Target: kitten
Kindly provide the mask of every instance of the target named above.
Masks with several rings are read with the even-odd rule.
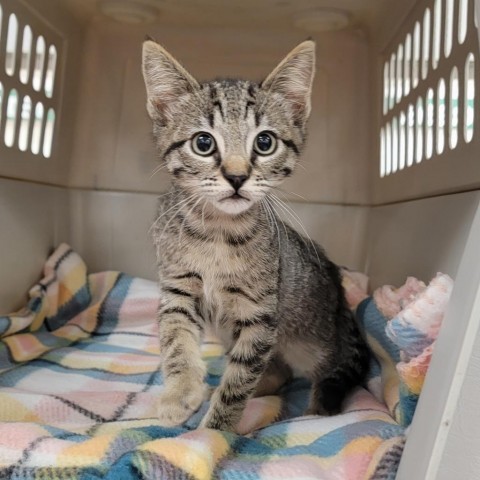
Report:
[[[305,142],[307,120],[311,109],[310,98],[315,66],[315,45],[311,40],[300,43],[261,84],[240,80],[223,80],[199,83],[160,45],[148,39],[143,45],[143,71],[147,92],[147,109],[152,121],[157,150],[172,178],[173,188],[160,205],[159,215],[154,225],[154,236],[157,252],[162,303],[158,313],[164,387],[159,399],[158,412],[161,424],[168,426],[181,424],[198,409],[205,396],[204,380],[206,369],[200,353],[200,344],[206,329],[212,329],[221,340],[228,355],[228,363],[220,385],[212,395],[210,407],[200,426],[226,430],[234,430],[249,397],[274,392],[290,378],[292,369],[313,381],[308,413],[326,415],[339,412],[346,394],[363,380],[368,366],[369,352],[345,299],[338,268],[326,256],[320,247],[308,241],[288,225],[278,227],[279,221],[269,203],[269,193],[293,172]]]

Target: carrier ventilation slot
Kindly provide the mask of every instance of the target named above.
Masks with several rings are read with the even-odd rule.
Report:
[[[422,11],[400,43],[393,47],[385,58],[383,66],[383,118],[380,133],[380,176],[384,177],[447,153],[473,141],[475,132],[475,94],[477,78],[477,48],[467,46],[478,44],[473,5],[473,0],[435,0]]]
[[[11,7],[9,3],[0,2],[0,57],[5,59],[0,66],[0,153],[5,147],[12,152],[18,152],[22,154],[19,158],[26,158],[30,155],[34,158],[50,158],[54,150],[56,112],[58,108],[58,71],[60,38],[39,18],[20,4]],[[8,8],[15,8],[14,12]]]

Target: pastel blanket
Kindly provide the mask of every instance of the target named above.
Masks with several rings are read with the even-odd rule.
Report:
[[[359,387],[349,399],[342,414],[334,417],[301,416],[307,402],[309,384],[297,378],[277,395],[249,400],[236,434],[195,428],[208,407],[207,401],[183,427],[163,428],[157,422],[154,409],[155,399],[162,388],[155,318],[159,297],[155,283],[116,272],[89,274],[82,259],[66,245],[61,245],[46,262],[43,279],[31,289],[29,304],[19,312],[0,318],[0,478],[29,479],[222,479],[394,479],[405,438],[404,431],[382,395]],[[220,346],[208,341],[202,348],[208,370],[207,383],[218,386],[224,363]],[[397,383],[387,382],[384,390],[399,388]],[[375,375],[382,385],[382,373],[380,368]]]

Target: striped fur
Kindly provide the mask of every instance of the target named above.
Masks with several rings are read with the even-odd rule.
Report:
[[[153,122],[154,136],[159,154],[172,176],[173,189],[160,203],[159,214],[153,228],[159,267],[160,287],[164,301],[159,311],[160,340],[165,387],[158,404],[159,420],[166,425],[180,425],[199,407],[206,393],[204,385],[205,368],[201,358],[199,345],[206,330],[213,330],[222,341],[229,356],[229,362],[220,386],[213,394],[210,408],[202,423],[206,427],[230,430],[238,423],[246,402],[256,391],[265,394],[269,388],[278,388],[296,370],[313,381],[309,413],[332,414],[339,410],[346,394],[363,379],[368,363],[368,350],[345,302],[338,269],[325,255],[320,247],[309,242],[287,225],[278,228],[279,221],[268,202],[271,191],[293,172],[304,145],[314,70],[314,43],[308,40],[295,48],[261,84],[238,80],[223,80],[200,84],[161,47],[151,40],[144,43],[143,69],[147,90],[147,108]],[[205,157],[194,149],[199,132],[210,135],[217,147]],[[268,134],[277,147],[266,156],[253,145],[261,132]]]

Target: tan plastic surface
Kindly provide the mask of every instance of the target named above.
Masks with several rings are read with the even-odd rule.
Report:
[[[373,207],[370,213],[370,220],[368,228],[368,250],[366,270],[370,277],[372,289],[385,284],[400,286],[409,275],[428,281],[439,271],[455,277],[465,244],[480,198],[480,192],[470,192],[420,200],[379,207]]]
[[[27,291],[41,276],[43,266],[47,257],[54,247],[68,238],[68,194],[66,190],[59,188],[33,184],[25,182],[0,179],[0,315],[5,314],[19,308],[25,304]]]

